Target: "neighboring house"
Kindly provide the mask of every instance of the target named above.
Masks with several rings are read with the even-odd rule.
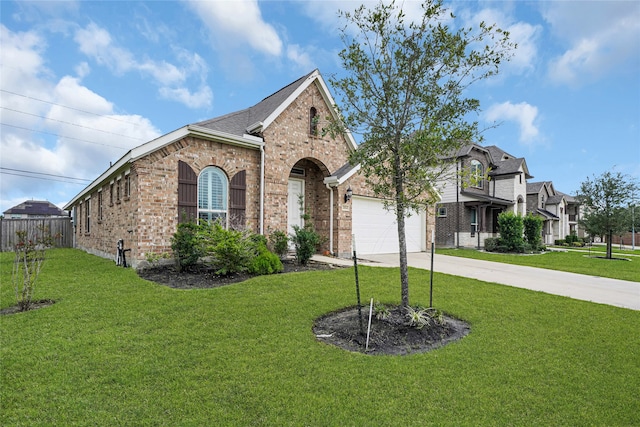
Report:
[[[351,135],[347,134],[333,138],[322,136],[321,128],[328,118],[338,118],[334,101],[320,73],[316,69],[249,108],[209,120],[187,125],[131,150],[64,206],[74,217],[76,246],[102,256],[114,256],[118,239],[124,239],[126,248],[131,248],[132,265],[136,266],[150,254],[171,253],[171,238],[180,222],[196,219],[219,220],[229,227],[267,235],[274,230],[291,231],[294,225],[303,225],[298,204],[301,199],[317,231],[325,240],[322,250],[338,256],[351,256],[352,234],[356,235],[358,254],[392,252],[398,251],[397,232],[393,214],[384,211],[382,200],[375,199],[359,173],[359,167],[349,165],[348,157],[357,147]],[[423,213],[408,217],[407,236],[409,251],[422,251],[427,249],[427,215]]]
[[[476,144],[468,144],[460,149],[452,158],[453,163],[445,179],[438,183],[437,188],[441,195],[441,202],[436,205],[436,245],[448,247],[472,247],[483,248],[485,238],[498,236],[498,215],[502,212],[508,211],[523,215],[526,213],[527,179],[531,178],[525,159],[516,157],[495,146],[484,147]]]
[[[62,217],[68,217],[68,214],[64,212],[64,211],[48,201],[28,200],[9,209],[4,212],[4,216],[7,218],[39,218]]]
[[[580,208],[579,204],[575,198],[569,195],[556,190],[551,181],[527,183],[527,212],[543,217],[543,244],[554,244],[555,240],[563,239],[570,234],[575,234],[581,236],[585,233],[580,233],[578,226]]]

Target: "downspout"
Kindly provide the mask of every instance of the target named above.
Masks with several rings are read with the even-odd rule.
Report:
[[[333,231],[334,225],[334,194],[333,187],[331,187],[329,183],[325,184],[330,193],[330,219],[329,242],[329,250],[331,255],[335,254],[334,253],[333,246],[333,239],[334,235]]]
[[[456,230],[454,238],[455,248],[459,247],[460,222],[460,213],[459,190],[460,170],[459,166],[460,162],[459,158],[456,162]]]
[[[259,205],[260,203],[259,210],[259,234],[264,235],[264,186],[265,180],[264,176],[265,170],[264,166],[265,162],[265,158],[264,143],[260,147],[261,156],[260,167],[260,198]]]

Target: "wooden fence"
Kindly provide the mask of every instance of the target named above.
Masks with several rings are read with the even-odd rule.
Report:
[[[25,231],[29,234],[39,231],[44,227],[50,234],[53,237],[54,247],[73,247],[73,230],[71,218],[65,217],[63,218],[40,218],[18,219],[0,219],[0,250],[4,252],[7,251],[12,251],[16,242],[17,236],[16,232],[21,231]]]

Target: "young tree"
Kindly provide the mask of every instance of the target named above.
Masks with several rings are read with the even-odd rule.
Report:
[[[449,158],[465,143],[481,140],[477,122],[466,121],[470,114],[479,111],[479,100],[464,97],[463,92],[473,83],[496,74],[501,61],[508,60],[514,47],[508,40],[508,34],[493,26],[482,24],[476,29],[466,28],[455,30],[448,25],[455,18],[446,12],[440,0],[427,0],[422,6],[422,17],[411,22],[395,3],[388,4],[380,3],[371,10],[361,6],[353,12],[339,12],[346,23],[340,34],[346,47],[339,53],[347,76],[329,79],[341,97],[344,126],[351,131],[362,135],[362,142],[351,158],[352,164],[360,164],[364,176],[376,195],[389,201],[386,207],[395,211],[399,238],[402,306],[409,307],[409,293],[405,230],[405,216],[412,211],[424,209],[434,202],[434,184],[448,169],[444,159]]]
[[[630,228],[628,204],[631,200],[634,191],[638,190],[638,184],[629,177],[619,173],[606,172],[601,175],[585,181],[581,183],[578,198],[585,208],[585,213],[580,222],[590,236],[596,235],[606,237],[606,259],[612,259],[612,238],[615,234],[623,232]]]

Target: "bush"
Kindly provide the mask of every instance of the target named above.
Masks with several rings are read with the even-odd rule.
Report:
[[[498,217],[498,224],[500,232],[500,241],[506,248],[507,252],[516,252],[521,253],[525,251],[525,243],[523,237],[524,226],[522,217],[511,212],[503,212]]]
[[[196,264],[203,254],[203,249],[200,237],[201,227],[194,222],[178,224],[177,230],[171,239],[171,246],[179,271],[183,271]]]
[[[242,231],[226,229],[218,222],[214,222],[202,228],[202,240],[204,241],[205,255],[211,258],[207,261],[216,269],[216,273],[222,275],[226,275],[243,272],[247,271],[249,266],[254,258],[258,255],[258,247],[261,243],[261,239],[253,235],[247,231]]]
[[[302,265],[306,265],[311,257],[315,254],[317,247],[321,242],[319,234],[315,232],[312,226],[306,225],[304,227],[294,226],[294,232],[290,238],[294,244],[297,262]]]
[[[523,223],[525,240],[530,250],[534,251],[538,251],[543,250],[542,238],[543,218],[529,214],[523,218]]]
[[[280,257],[280,259],[284,259],[289,249],[289,238],[286,233],[280,230],[274,230],[269,236],[269,247],[271,251]]]
[[[249,274],[262,275],[272,274],[282,272],[284,269],[283,265],[279,257],[275,254],[271,252],[264,246],[257,257],[253,258],[248,268]]]
[[[500,243],[500,239],[498,238],[486,238],[484,242],[485,248],[486,251],[491,252],[496,252],[498,251],[498,247]]]
[[[563,239],[558,239],[554,240],[554,245],[559,246],[564,246],[565,244],[565,240]]]

